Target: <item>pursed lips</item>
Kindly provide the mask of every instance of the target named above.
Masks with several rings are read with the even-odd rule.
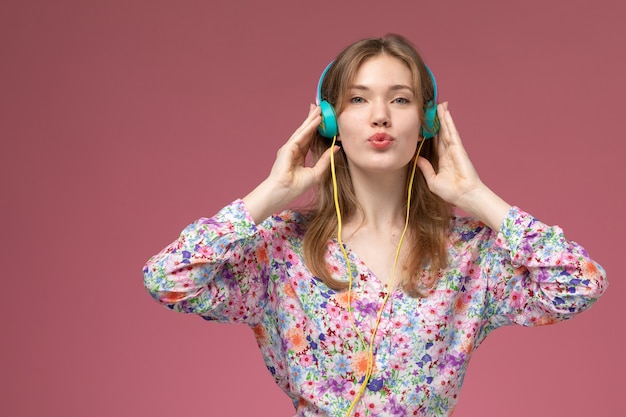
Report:
[[[368,142],[373,146],[380,149],[388,147],[394,140],[394,138],[388,134],[382,132],[372,135],[368,140]]]

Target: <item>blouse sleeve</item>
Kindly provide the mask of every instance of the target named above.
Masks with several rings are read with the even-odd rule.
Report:
[[[589,308],[607,288],[606,274],[603,268],[589,257],[586,251],[576,243],[567,240],[559,227],[546,225],[514,206],[507,215],[489,253],[491,257],[487,271],[487,314],[489,318],[486,333],[499,326],[510,324],[517,324],[525,326],[544,325],[567,319]]]
[[[259,318],[267,297],[268,265],[267,246],[244,204],[240,199],[220,210],[213,218],[201,218],[184,229],[179,238],[149,260],[143,270],[145,288],[156,301],[175,311],[197,314],[208,320],[215,320],[225,322],[243,322],[252,323]]]

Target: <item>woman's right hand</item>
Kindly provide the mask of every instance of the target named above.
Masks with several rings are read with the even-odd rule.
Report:
[[[304,121],[283,146],[278,150],[276,159],[268,177],[247,196],[243,200],[255,223],[259,223],[303,194],[314,185],[319,183],[330,164],[330,148],[321,156],[314,166],[309,167],[305,165],[306,157],[313,139],[315,130],[321,121],[320,110],[319,106],[311,104],[308,115]]]

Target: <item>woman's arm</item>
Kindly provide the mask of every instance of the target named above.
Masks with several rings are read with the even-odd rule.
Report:
[[[144,284],[151,295],[159,302],[177,311],[199,314],[208,319],[227,321],[250,321],[260,314],[268,291],[270,259],[269,249],[275,244],[282,244],[279,238],[275,243],[271,230],[279,220],[268,218],[321,180],[330,163],[330,150],[326,151],[312,167],[305,166],[305,161],[315,130],[321,121],[319,106],[311,105],[306,119],[279,151],[269,176],[263,182],[244,198],[226,207],[210,219],[202,218],[187,227],[177,240],[149,260],[144,269]],[[267,219],[266,229],[256,226]]]
[[[418,163],[432,192],[471,215],[485,224],[493,231],[487,242],[483,242],[479,253],[481,277],[488,285],[486,289],[487,307],[486,315],[491,319],[490,323],[484,330],[488,331],[502,324],[515,323],[526,325],[544,324],[568,318],[586,309],[605,291],[607,284],[604,270],[592,260],[581,246],[566,239],[560,228],[547,226],[531,216],[508,204],[482,183],[465,150],[446,103],[438,105],[438,114],[441,121],[441,131],[436,139],[439,159],[439,168],[437,173],[427,159],[420,157]]]
[[[583,247],[566,239],[561,228],[557,226],[548,226],[517,208],[512,208],[505,218],[492,246],[485,251],[484,262],[489,267],[482,270],[488,284],[486,289],[487,305],[486,316],[490,319],[485,331],[504,325],[513,323],[527,326],[544,325],[567,319],[587,309],[605,292],[608,285],[605,271],[600,265],[593,261]]]
[[[229,322],[249,322],[258,317],[263,307],[267,293],[268,277],[266,272],[268,267],[269,259],[266,248],[271,242],[256,227],[243,202],[238,200],[224,208],[212,218],[201,218],[183,230],[180,237],[148,261],[143,270],[145,287],[155,300],[173,310],[181,312],[198,314],[207,319]]]

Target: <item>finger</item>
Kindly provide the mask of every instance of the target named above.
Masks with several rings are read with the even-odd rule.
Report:
[[[431,163],[425,158],[419,155],[417,162],[418,166],[422,172],[430,189],[432,189],[431,185],[434,181],[435,176],[436,178],[436,173]]]
[[[450,112],[448,109],[448,104],[446,101],[445,107],[443,123],[442,123],[445,127],[448,134],[448,143],[460,143],[461,141],[460,136],[457,130]]]
[[[440,134],[441,140],[446,146],[449,141],[450,135],[449,126],[446,121],[447,103],[442,103],[437,106],[437,111],[441,124],[441,130]]]
[[[312,139],[312,134],[317,127],[321,121],[321,112],[319,106],[313,106],[307,117],[291,136],[288,142],[294,142],[299,144],[303,142],[305,143],[308,142]]]
[[[334,147],[330,147],[323,153],[315,164],[312,168],[316,179],[318,182],[322,178],[323,174],[327,171],[330,165],[330,160],[331,152],[336,153],[339,151],[340,147],[335,145]]]

